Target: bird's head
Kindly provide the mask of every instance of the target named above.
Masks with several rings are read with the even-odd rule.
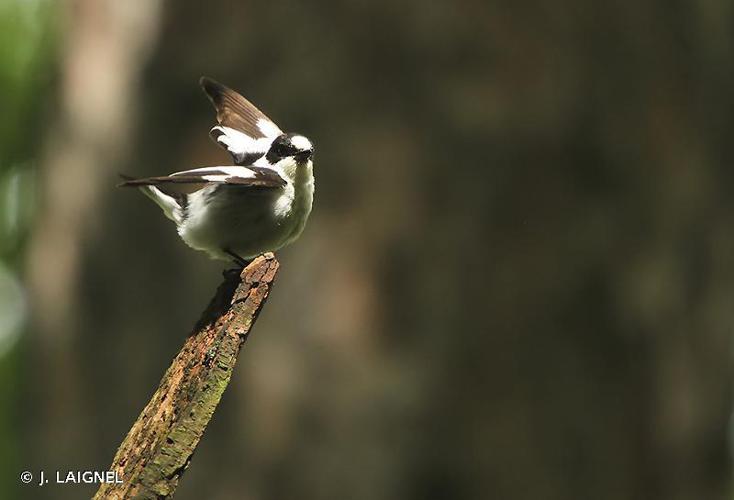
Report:
[[[314,148],[310,140],[299,134],[289,133],[287,134],[282,134],[273,141],[266,157],[269,162],[274,164],[285,158],[293,158],[299,164],[304,164],[313,157]]]

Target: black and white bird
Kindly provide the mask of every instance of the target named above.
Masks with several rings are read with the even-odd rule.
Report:
[[[157,204],[176,225],[180,236],[187,245],[216,259],[233,260],[242,266],[261,253],[279,249],[297,239],[303,230],[312,208],[314,188],[313,163],[314,146],[301,134],[283,133],[278,126],[243,96],[210,78],[201,77],[200,84],[216,109],[218,124],[209,131],[212,139],[229,152],[235,165],[206,167],[178,172],[165,176],[134,179],[129,177],[120,185],[137,187]]]

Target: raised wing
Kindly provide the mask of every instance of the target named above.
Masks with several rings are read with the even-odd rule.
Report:
[[[212,128],[210,132],[211,137],[220,145],[229,151],[237,165],[246,165],[252,163],[267,152],[273,140],[283,133],[277,125],[249,101],[238,93],[207,77],[201,77],[200,84],[216,109],[218,125]]]

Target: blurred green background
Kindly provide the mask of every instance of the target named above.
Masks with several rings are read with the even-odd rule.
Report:
[[[158,208],[136,192],[115,189],[118,172],[150,176],[230,160],[206,135],[215,115],[196,82],[205,74],[241,91],[283,126],[311,137],[317,146],[315,208],[302,239],[280,253],[280,279],[239,361],[235,376],[178,489],[179,499],[666,499],[731,499],[730,425],[734,311],[734,70],[734,5],[723,0],[684,2],[489,1],[483,0],[300,2],[114,0],[0,0],[0,498],[63,499],[91,497],[96,486],[21,485],[20,471],[104,470],[220,280],[223,265],[185,247]]]

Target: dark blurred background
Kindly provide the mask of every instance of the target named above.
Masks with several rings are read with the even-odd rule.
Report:
[[[734,5],[724,0],[635,2],[438,0],[434,1],[265,2],[125,0],[0,0],[0,498],[65,499],[91,497],[96,486],[21,485],[20,471],[104,470],[219,282],[223,266],[184,246],[157,207],[136,192],[116,189],[117,174],[152,175],[230,161],[206,135],[215,115],[196,82],[205,74],[243,92],[286,130],[302,132],[317,144],[315,209],[301,240],[280,253],[280,279],[239,361],[234,377],[177,491],[179,499],[642,499],[732,499],[730,445],[734,308],[734,157]]]

